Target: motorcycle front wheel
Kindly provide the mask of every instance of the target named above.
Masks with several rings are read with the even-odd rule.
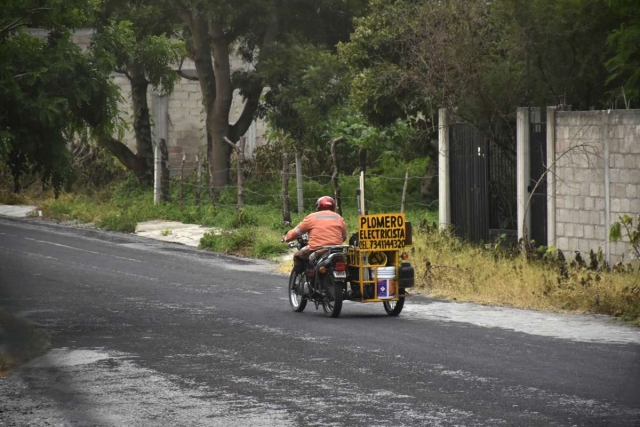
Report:
[[[303,295],[303,289],[304,273],[298,274],[293,270],[292,271],[289,280],[288,290],[290,306],[294,312],[303,312],[307,305],[307,299]]]
[[[333,273],[329,272],[324,279],[325,292],[325,296],[323,299],[322,305],[326,316],[336,318],[339,316],[342,308],[343,300],[343,286],[342,282],[336,282],[333,276]]]

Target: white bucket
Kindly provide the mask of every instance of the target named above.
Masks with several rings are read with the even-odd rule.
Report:
[[[372,277],[376,272],[373,270],[377,270],[377,294],[379,299],[390,299],[395,297],[396,289],[396,285],[395,281],[396,277],[396,270],[394,266],[389,267],[379,267],[375,269],[372,268]]]

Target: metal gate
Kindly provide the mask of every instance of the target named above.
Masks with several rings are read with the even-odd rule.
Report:
[[[451,125],[449,130],[450,158],[451,221],[457,235],[466,240],[476,243],[493,241],[496,236],[505,233],[511,235],[516,234],[517,211],[516,204],[516,171],[515,154],[513,150],[505,149],[490,140],[478,129],[467,123],[456,123]]]
[[[529,214],[531,216],[530,229],[530,239],[534,241],[536,246],[547,246],[547,189],[545,172],[546,168],[547,149],[546,144],[546,123],[530,123],[530,183],[528,187],[529,195],[535,187],[537,182],[542,178],[542,182],[538,185],[531,199]]]

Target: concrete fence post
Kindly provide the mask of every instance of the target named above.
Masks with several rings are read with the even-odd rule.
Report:
[[[451,205],[450,182],[449,155],[450,155],[449,142],[449,115],[446,107],[439,109],[439,148],[438,171],[439,195],[439,225],[440,229],[445,229],[451,225]]]
[[[152,99],[153,125],[152,131],[153,133],[152,138],[154,142],[154,204],[159,204],[161,199],[162,165],[162,156],[160,144],[160,140],[168,141],[168,100],[166,96],[163,96],[156,92],[152,92]]]
[[[547,170],[546,174],[547,196],[547,242],[548,246],[557,246],[556,219],[556,168],[555,164],[556,158],[556,106],[547,107],[546,140],[546,147],[547,151],[546,166]]]
[[[528,240],[530,235],[530,215],[526,215],[526,224],[523,224],[525,220],[525,212],[529,197],[529,188],[531,179],[530,170],[530,132],[529,107],[521,107],[517,109],[517,146],[516,150],[517,158],[517,196],[518,238],[521,239],[526,235]]]
[[[610,187],[611,183],[610,174],[610,132],[611,128],[610,117],[610,111],[603,111],[602,135],[603,133],[604,157],[604,188],[605,210],[605,257],[607,264],[611,265],[611,243],[609,237],[609,231],[611,224],[611,196]]]

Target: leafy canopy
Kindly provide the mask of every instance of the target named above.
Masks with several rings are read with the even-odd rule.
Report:
[[[71,40],[71,29],[84,23],[93,12],[96,4],[91,1],[26,1],[6,0],[2,6],[3,17],[0,21],[0,55],[3,59],[3,65],[0,69],[0,98],[4,101],[0,105],[0,159],[7,163],[15,180],[15,188],[19,189],[19,177],[27,172],[40,174],[43,185],[52,184],[56,192],[73,177],[67,143],[75,137],[88,138],[90,133],[114,132],[116,125],[118,91],[108,79],[110,70],[99,67],[94,58],[83,54]],[[42,28],[48,31],[45,39],[31,35],[25,28]]]

